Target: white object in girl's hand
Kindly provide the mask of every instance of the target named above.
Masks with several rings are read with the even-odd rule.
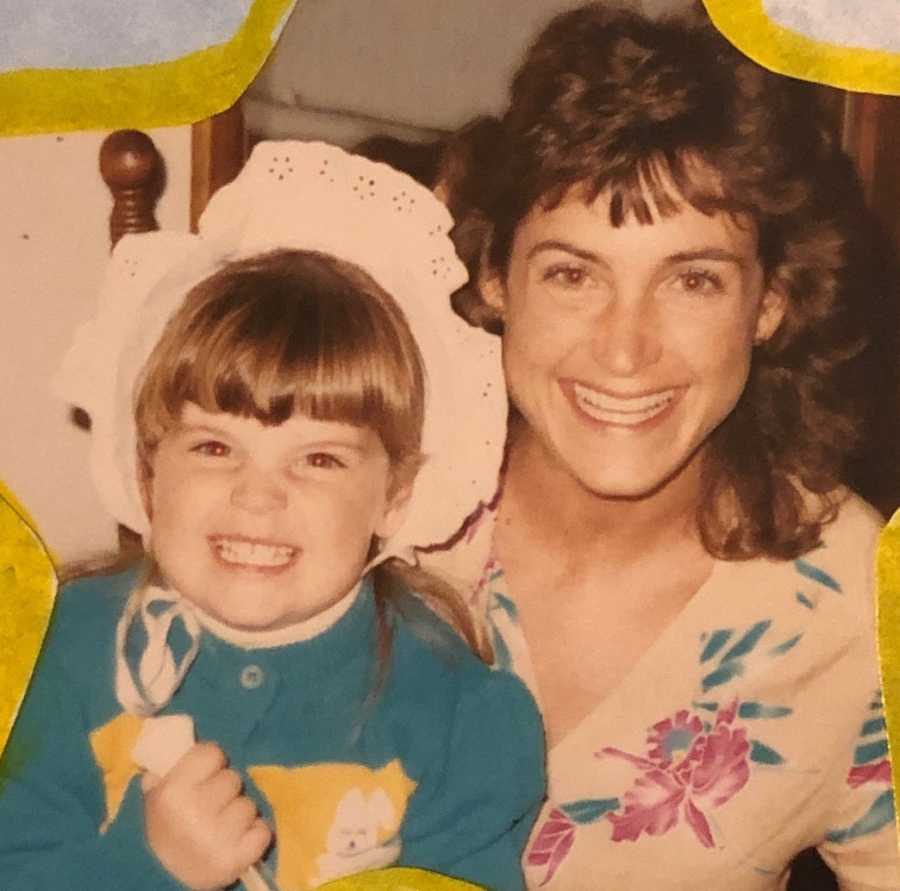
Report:
[[[196,742],[193,719],[187,714],[174,714],[165,716],[144,718],[141,731],[131,752],[131,757],[135,764],[161,778],[165,776]],[[246,891],[278,891],[278,887],[263,863],[248,869],[240,879]]]

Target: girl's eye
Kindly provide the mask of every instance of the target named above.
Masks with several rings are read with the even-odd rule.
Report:
[[[583,288],[591,280],[589,272],[585,267],[566,263],[551,265],[543,274],[543,281],[571,289]]]
[[[723,280],[717,273],[706,269],[689,269],[677,274],[677,284],[683,291],[693,294],[711,294],[723,291],[725,287]]]
[[[204,441],[192,447],[190,451],[208,457],[226,457],[232,453],[228,445],[218,441]]]
[[[345,468],[346,464],[332,454],[319,452],[321,453],[313,453],[307,456],[306,461],[309,466],[320,469],[332,469]]]

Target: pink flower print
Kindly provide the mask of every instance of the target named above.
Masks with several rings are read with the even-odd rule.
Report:
[[[655,763],[664,766],[670,764],[680,753],[687,752],[691,747],[694,741],[703,732],[703,724],[699,717],[693,715],[686,708],[677,712],[674,717],[668,718],[653,725],[646,739],[649,747],[648,758]]]
[[[879,783],[891,783],[891,767],[889,759],[883,759],[878,762],[855,766],[850,769],[847,778],[848,785],[852,788],[856,788],[870,782]]]
[[[748,782],[750,746],[745,729],[732,727],[737,711],[737,702],[718,712],[714,727],[705,733],[700,718],[683,710],[652,727],[647,739],[651,747],[646,759],[608,747],[597,754],[622,758],[644,771],[623,798],[625,807],[621,814],[613,813],[606,815],[613,825],[613,841],[636,840],[643,834],[660,835],[674,828],[682,814],[702,845],[712,848],[714,840],[704,811],[722,806]]]
[[[568,853],[575,839],[576,825],[560,808],[553,808],[550,813],[546,822],[531,845],[526,861],[529,866],[547,866],[547,871],[541,885],[549,882]]]
[[[682,782],[667,771],[653,767],[636,780],[632,788],[623,795],[625,807],[623,814],[608,814],[607,818],[613,823],[612,841],[637,840],[644,831],[651,836],[661,835],[672,829],[678,822],[679,809],[685,797],[686,790]]]

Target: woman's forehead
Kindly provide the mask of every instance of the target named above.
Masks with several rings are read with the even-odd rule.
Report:
[[[523,221],[516,236],[516,246],[530,254],[542,246],[567,245],[603,256],[611,253],[656,252],[671,254],[713,250],[731,254],[746,260],[755,259],[758,251],[756,227],[748,217],[721,211],[707,213],[696,208],[681,197],[675,198],[665,214],[659,212],[654,204],[650,206],[650,221],[642,222],[633,214],[627,214],[618,226],[612,222],[611,204],[615,199],[615,189],[608,187],[592,198],[589,191],[582,188],[572,190],[556,205],[548,208],[536,206]]]

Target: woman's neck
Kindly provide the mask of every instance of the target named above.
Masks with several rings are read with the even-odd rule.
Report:
[[[699,453],[674,477],[652,493],[638,498],[606,497],[589,490],[562,465],[529,430],[513,428],[500,516],[501,528],[514,523],[526,528],[528,540],[539,542],[552,553],[574,555],[590,551],[593,559],[599,554],[612,561],[626,563],[659,547],[677,544],[693,547],[701,545],[695,521],[701,486]],[[512,533],[518,538],[524,530],[520,529]]]

